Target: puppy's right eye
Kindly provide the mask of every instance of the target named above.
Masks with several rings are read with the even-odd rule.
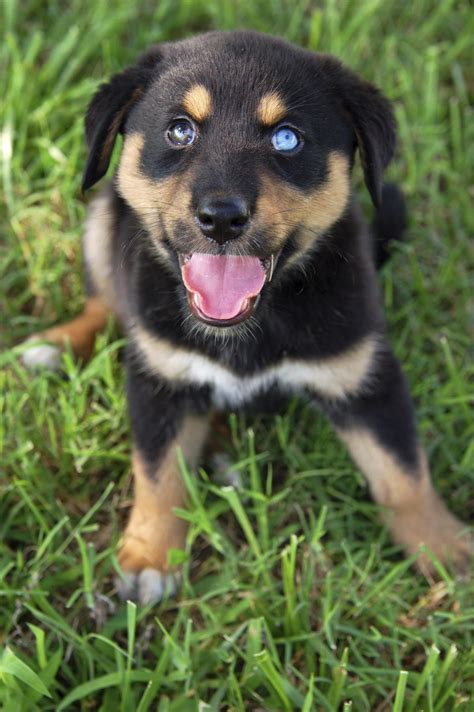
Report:
[[[197,130],[190,120],[182,118],[184,119],[178,119],[172,122],[168,128],[166,134],[168,140],[174,147],[183,147],[193,144],[197,137]]]

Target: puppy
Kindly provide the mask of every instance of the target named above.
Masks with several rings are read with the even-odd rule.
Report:
[[[186,525],[173,511],[184,504],[185,494],[176,455],[178,447],[193,467],[205,442],[211,410],[235,409],[296,392],[324,411],[367,479],[376,502],[385,507],[392,538],[412,555],[423,541],[436,556],[463,565],[471,550],[461,524],[449,513],[432,487],[426,459],[417,439],[412,404],[401,369],[390,348],[376,280],[375,244],[351,192],[350,173],[358,150],[366,185],[377,212],[375,224],[386,229],[386,237],[399,235],[403,226],[403,200],[395,187],[382,187],[382,175],[395,150],[395,123],[390,104],[375,87],[355,75],[333,57],[310,53],[269,36],[243,31],[225,33],[216,32],[151,48],[136,64],[101,86],[91,101],[85,121],[89,152],[82,185],[85,192],[106,174],[117,135],[124,134],[120,161],[112,181],[91,202],[83,241],[88,298],[83,313],[73,321],[37,335],[51,345],[33,344],[25,354],[26,365],[57,365],[65,341],[83,359],[90,355],[96,335],[113,313],[127,334],[127,389],[134,444],[133,461],[135,500],[118,555],[123,574],[120,593],[148,604],[175,590],[178,574],[169,567],[168,551],[185,545]],[[423,571],[429,570],[430,559],[422,554],[416,562]]]

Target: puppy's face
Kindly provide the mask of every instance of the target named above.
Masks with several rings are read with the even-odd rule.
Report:
[[[211,326],[231,326],[248,318],[257,307],[260,295],[268,289],[271,278],[302,257],[343,214],[350,195],[349,174],[357,142],[371,164],[365,171],[376,170],[373,147],[362,137],[351,112],[351,100],[345,98],[351,81],[381,102],[390,122],[392,117],[384,101],[370,85],[363,84],[329,57],[313,55],[269,37],[243,32],[223,34],[213,33],[187,41],[161,46],[145,59],[132,81],[133,87],[115,112],[115,131],[121,128],[125,136],[117,177],[117,189],[145,225],[158,253],[178,273],[192,315]],[[101,142],[107,150],[110,131]]]

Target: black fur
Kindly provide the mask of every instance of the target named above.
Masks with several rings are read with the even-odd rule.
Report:
[[[329,401],[315,391],[311,393],[339,428],[363,425],[389,450],[410,468],[417,462],[416,434],[410,399],[398,364],[385,343],[386,330],[376,278],[376,266],[387,254],[381,237],[399,239],[405,223],[403,199],[395,187],[382,187],[383,172],[393,155],[395,144],[395,122],[389,102],[373,86],[357,77],[332,57],[308,53],[276,39],[250,32],[214,33],[152,49],[136,67],[117,75],[99,89],[87,111],[86,130],[90,150],[82,187],[87,189],[106,173],[116,133],[138,133],[145,138],[139,172],[158,185],[173,176],[191,176],[188,213],[174,216],[172,204],[156,209],[154,240],[159,240],[163,252],[158,257],[146,218],[115,190],[113,209],[116,227],[111,258],[117,296],[115,308],[126,328],[138,320],[148,331],[187,351],[205,356],[239,377],[252,376],[287,359],[324,360],[346,351],[369,335],[377,335],[383,356],[374,367],[369,389],[352,398]],[[357,205],[352,198],[334,222],[302,250],[299,241],[304,228],[288,216],[288,229],[272,282],[264,287],[254,315],[243,326],[226,330],[225,339],[194,326],[178,263],[178,252],[243,253],[266,258],[273,252],[271,223],[221,246],[200,234],[192,215],[201,199],[218,191],[244,198],[257,218],[262,173],[293,188],[299,196],[318,189],[329,177],[329,156],[335,152],[352,166],[357,148],[361,157],[366,184],[377,211],[374,223],[377,251]],[[174,435],[185,412],[201,412],[212,404],[212,393],[191,384],[188,389],[144,372],[132,345],[128,362],[130,411],[135,438],[142,453],[153,464]],[[184,111],[179,104],[186,90],[196,83],[207,88],[214,101],[212,116],[202,124],[199,143],[193,148],[177,151],[166,140],[167,125]],[[278,155],[270,146],[271,128],[259,127],[253,119],[260,96],[278,90],[288,108],[288,124],[297,126],[304,137],[303,149],[293,155]],[[171,232],[159,214],[168,212],[175,222]]]
[[[149,464],[150,472],[156,472],[156,467],[172,441],[176,436],[186,414],[203,414],[208,411],[210,402],[208,389],[188,387],[177,388],[163,380],[152,377],[145,373],[137,365],[133,350],[129,349],[127,360],[127,391],[131,424],[135,443],[143,457],[144,461]]]
[[[383,447],[395,455],[403,466],[409,471],[416,473],[419,463],[419,451],[412,403],[406,382],[397,360],[391,351],[388,350],[380,354],[377,366],[371,374],[372,383],[371,388],[355,397],[345,401],[321,403],[322,407],[336,427],[345,430],[361,427],[369,430]]]
[[[407,224],[407,217],[404,197],[401,191],[395,184],[388,183],[383,186],[382,195],[382,202],[374,217],[372,225],[372,234],[374,242],[374,257],[377,267],[381,267],[386,262],[390,255],[390,248],[393,244],[402,240]]]
[[[145,90],[150,83],[156,76],[160,55],[158,50],[152,49],[141,58],[136,66],[117,74],[107,83],[102,84],[96,93],[87,111],[85,121],[85,131],[89,152],[82,183],[82,190],[86,191],[105,175],[108,169],[112,152],[118,132],[122,132],[129,112],[133,105],[142,97]]]
[[[382,179],[383,172],[393,157],[396,143],[395,120],[390,104],[386,98],[374,87],[347,70],[343,70],[340,81],[341,105],[350,116],[356,136],[364,173],[365,181],[375,207],[380,207]]]

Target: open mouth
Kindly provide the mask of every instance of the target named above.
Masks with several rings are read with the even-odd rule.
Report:
[[[249,256],[215,255],[200,253],[193,253],[185,255],[179,255],[182,277],[187,293],[189,306],[195,317],[207,324],[215,326],[230,326],[248,319],[254,311],[265,283],[271,280],[276,260],[274,255],[267,259]]]

